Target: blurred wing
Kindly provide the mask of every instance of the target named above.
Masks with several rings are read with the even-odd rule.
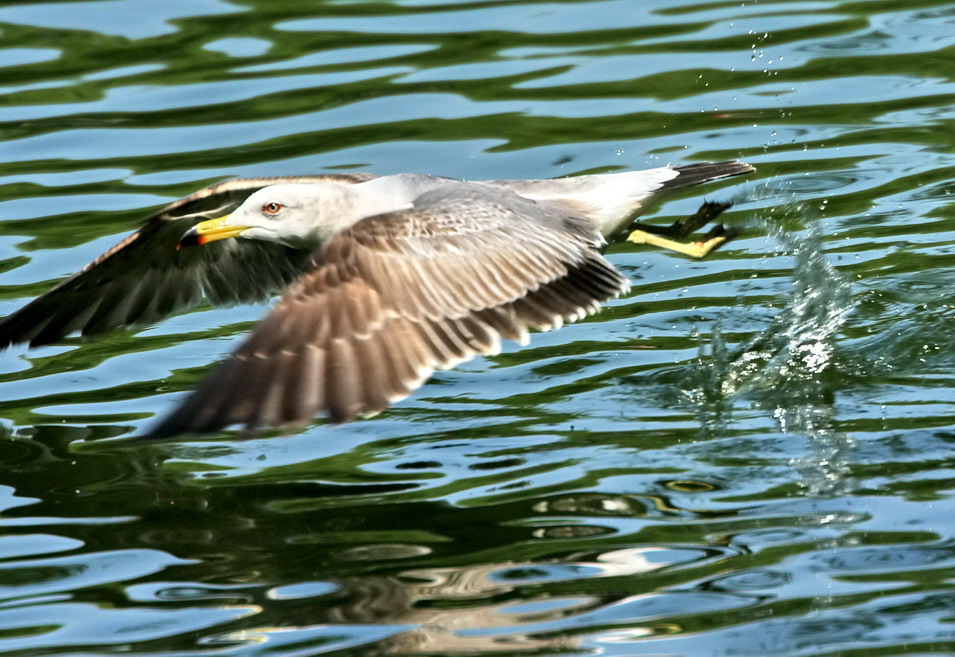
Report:
[[[572,218],[550,216],[547,209],[510,193],[486,189],[449,193],[440,190],[422,195],[410,210],[366,218],[330,239],[313,257],[314,267],[286,292],[250,336],[189,398],[149,433],[157,438],[187,432],[209,432],[237,422],[249,426],[289,426],[308,422],[323,411],[336,423],[379,412],[420,386],[436,368],[445,368],[478,354],[496,353],[501,337],[524,342],[528,328],[549,329],[596,311],[601,303],[627,290],[627,282],[595,248],[601,238],[589,234]]]
[[[176,250],[177,243],[184,232],[200,221],[231,212],[256,190],[281,182],[304,182],[329,178],[354,183],[374,178],[369,174],[343,174],[294,178],[268,178],[233,180],[210,186],[174,203],[148,218],[140,230],[132,234],[81,270],[14,313],[0,320],[0,349],[23,341],[35,346],[54,342],[77,330],[89,336],[120,327],[154,323],[174,313],[196,306],[205,300],[215,305],[260,301],[281,290],[300,275],[308,260],[308,253],[276,244],[250,240],[225,240],[198,247]]]

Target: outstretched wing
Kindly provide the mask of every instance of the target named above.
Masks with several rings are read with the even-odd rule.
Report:
[[[355,183],[371,179],[374,175],[354,173],[290,178],[265,178],[233,180],[213,185],[175,202],[148,218],[142,227],[78,272],[14,313],[0,320],[0,349],[23,341],[35,346],[54,342],[75,331],[90,335],[121,327],[152,323],[206,300],[214,305],[250,302],[266,299],[292,282],[300,275],[308,260],[308,252],[266,242],[246,240],[228,240],[197,248],[177,250],[176,245],[184,232],[200,221],[231,212],[255,191],[271,184],[329,179]]]
[[[323,411],[336,423],[379,412],[420,386],[436,368],[446,368],[477,354],[496,353],[501,337],[524,342],[528,328],[549,329],[596,311],[601,303],[624,292],[629,284],[596,249],[602,240],[573,217],[555,215],[555,208],[487,187],[462,185],[423,194],[409,210],[365,218],[332,238],[313,255],[312,268],[290,287],[248,338],[193,394],[149,433],[157,438],[187,432],[210,432],[228,425],[289,426],[307,422]]]

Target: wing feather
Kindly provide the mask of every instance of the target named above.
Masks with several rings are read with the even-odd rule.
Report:
[[[234,180],[210,186],[172,204],[148,218],[140,230],[128,236],[81,270],[17,311],[0,320],[0,350],[16,343],[28,342],[33,346],[54,342],[77,330],[88,336],[122,327],[154,323],[171,314],[194,307],[206,300],[214,306],[265,300],[295,280],[306,268],[309,253],[276,244],[246,240],[231,240],[213,243],[201,248],[177,250],[176,246],[183,233],[198,222],[230,212],[255,191],[271,184],[294,181],[301,182],[329,179],[350,183],[362,182],[375,176],[357,173],[288,178],[267,178]]]
[[[449,195],[439,191],[422,194],[412,209],[366,218],[334,236],[311,256],[312,268],[290,287],[246,340],[208,380],[150,432],[153,437],[214,430],[236,423],[249,427],[298,425],[323,412],[335,423],[380,412],[421,385],[435,369],[448,367],[479,354],[496,353],[502,338],[524,341],[529,328],[548,329],[595,311],[599,304],[627,290],[627,282],[596,249],[594,236],[562,229],[567,222],[531,201],[502,192],[470,190],[466,186]]]

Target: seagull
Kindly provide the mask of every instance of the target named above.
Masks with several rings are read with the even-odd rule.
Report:
[[[602,303],[629,291],[628,281],[601,253],[609,242],[621,236],[653,201],[674,190],[755,170],[744,162],[705,163],[543,180],[466,181],[420,174],[375,175],[360,173],[232,180],[215,184],[177,201],[147,218],[141,229],[44,294],[0,321],[0,350],[21,342],[34,346],[53,343],[74,332],[90,337],[123,327],[148,325],[206,302],[215,306],[263,301],[281,295],[243,343],[190,395],[146,433],[153,438],[209,433],[240,424],[250,431],[267,427],[298,428],[325,414],[334,424],[379,413],[423,384],[436,369],[446,369],[477,355],[498,353],[502,338],[526,344],[529,330],[549,330],[596,312]],[[730,205],[706,202],[694,216],[665,228],[641,225],[627,239],[666,248],[701,258],[732,236],[720,224],[696,242],[685,238]]]

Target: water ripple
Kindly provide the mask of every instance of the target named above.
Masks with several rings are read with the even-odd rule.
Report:
[[[199,310],[138,331],[0,353],[0,629],[0,654],[443,654],[764,655],[940,653],[950,648],[955,363],[950,345],[955,240],[951,202],[952,47],[955,8],[941,0],[906,7],[832,0],[740,3],[516,0],[350,2],[77,0],[0,6],[0,313],[11,312],[112,245],[156,207],[223,177],[352,170],[428,172],[466,178],[547,177],[739,157],[757,165],[757,175],[672,196],[650,217],[661,225],[694,213],[702,198],[737,202],[723,217],[742,234],[701,263],[631,244],[613,244],[607,255],[635,286],[597,316],[434,377],[418,394],[375,419],[334,428],[317,424],[293,436],[238,439],[230,434],[143,446],[128,438],[179,399],[260,318],[265,306]]]

